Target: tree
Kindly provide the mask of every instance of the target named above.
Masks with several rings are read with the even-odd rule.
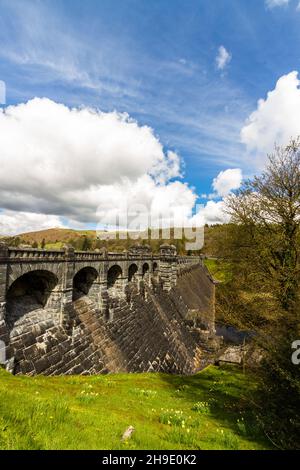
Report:
[[[12,238],[10,242],[9,241],[9,245],[16,247],[19,247],[22,242],[21,238],[17,236],[17,237]]]
[[[228,211],[232,217],[232,221],[242,227],[248,245],[257,250],[253,255],[257,270],[261,277],[276,296],[282,308],[286,311],[293,310],[298,299],[300,282],[299,259],[300,207],[300,140],[294,140],[286,147],[275,147],[275,152],[269,156],[269,161],[266,169],[261,176],[257,176],[247,182],[243,188],[235,195],[229,196],[226,202]]]
[[[44,249],[46,245],[45,239],[43,237],[41,244],[41,249]]]
[[[261,412],[266,432],[279,447],[300,448],[300,420],[299,416],[300,402],[300,367],[293,364],[291,359],[293,342],[300,339],[300,272],[299,265],[300,243],[300,140],[292,140],[287,147],[275,147],[274,153],[268,157],[268,165],[263,173],[246,182],[242,189],[235,194],[228,197],[226,204],[232,223],[229,227],[228,247],[227,254],[233,268],[233,280],[231,284],[230,295],[225,290],[223,301],[227,298],[228,310],[233,303],[238,310],[229,314],[237,316],[241,311],[245,326],[255,331],[257,344],[263,352],[263,359],[259,372],[262,395]],[[242,292],[248,293],[243,297]]]
[[[81,251],[86,251],[90,250],[92,244],[91,239],[86,236],[85,235],[82,239]]]

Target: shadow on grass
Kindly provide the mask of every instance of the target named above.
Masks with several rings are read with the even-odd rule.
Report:
[[[161,374],[161,378],[168,386],[174,390],[174,398],[181,399],[191,404],[191,410],[200,415],[203,413],[215,420],[236,435],[242,438],[256,443],[262,448],[269,449],[273,448],[272,444],[265,435],[257,415],[257,408],[255,403],[257,391],[257,385],[254,376],[250,373],[244,374],[238,366],[227,366],[217,367],[213,367],[209,367],[196,375],[187,377]]]

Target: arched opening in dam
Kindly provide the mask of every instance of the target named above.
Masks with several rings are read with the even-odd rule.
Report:
[[[113,294],[121,293],[123,289],[122,288],[122,275],[123,275],[121,267],[118,265],[114,265],[108,270],[107,277],[107,288],[110,293]]]
[[[138,266],[135,264],[131,264],[128,271],[128,281],[130,282],[134,280],[136,273],[137,275],[138,270]]]
[[[74,277],[73,282],[73,300],[77,300],[80,298],[89,294],[90,290],[98,276],[98,273],[96,269],[91,267],[86,267],[78,271]]]
[[[144,263],[143,265],[142,272],[143,278],[148,272],[149,274],[150,267],[149,269],[149,265],[148,263]]]
[[[43,270],[36,270],[27,273],[21,276],[14,281],[8,290],[6,297],[7,305],[6,304],[7,318],[7,323],[10,328],[25,315],[28,317],[28,322],[34,323],[31,313],[36,311],[47,310],[47,307],[58,308],[55,304],[55,289],[58,283],[58,280],[55,274],[49,271]]]
[[[158,264],[159,263],[155,262],[153,264],[152,271],[153,269],[153,273],[156,277],[158,274]]]

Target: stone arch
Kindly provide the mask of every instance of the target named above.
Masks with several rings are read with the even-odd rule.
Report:
[[[144,263],[142,267],[142,274],[143,278],[147,273],[149,273],[150,268],[148,263]]]
[[[157,275],[158,273],[158,268],[159,270],[158,265],[158,264],[157,262],[153,262],[152,271],[154,275]]]
[[[46,307],[50,307],[58,312],[60,308],[60,301],[56,291],[58,287],[58,279],[56,275],[50,271],[44,270],[34,270],[25,273],[13,281],[6,294],[6,318],[9,329],[13,328],[16,321],[21,320],[22,317],[36,310],[47,311]],[[32,327],[32,322],[29,322]]]
[[[46,262],[40,263],[31,263],[23,262],[21,263],[14,263],[9,265],[8,268],[7,291],[8,292],[9,290],[16,281],[23,276],[27,275],[31,275],[31,273],[40,272],[44,272],[49,273],[50,276],[54,276],[60,284],[63,276],[63,263],[50,263]]]
[[[122,271],[121,267],[118,265],[114,265],[109,268],[107,275],[107,288],[109,289],[115,287],[117,288],[121,286],[121,280],[123,272]]]
[[[56,275],[50,271],[44,270],[33,270],[22,275],[13,282],[7,292],[6,297],[7,302],[9,303],[17,299],[21,301],[25,297],[30,297],[39,305],[43,307],[47,305],[50,296],[58,283],[58,279]]]
[[[78,271],[75,275],[73,279],[73,300],[77,300],[81,297],[88,295],[94,283],[98,276],[98,272],[95,268],[91,267],[84,267]]]
[[[134,263],[130,265],[128,271],[128,281],[131,282],[134,278],[134,277],[138,271],[138,266]]]

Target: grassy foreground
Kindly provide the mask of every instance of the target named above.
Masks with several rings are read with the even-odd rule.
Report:
[[[265,440],[256,421],[250,399],[256,388],[255,382],[249,375],[244,375],[237,369],[211,367],[192,377],[183,377],[160,374],[124,374],[88,377],[78,376],[54,377],[15,377],[0,369],[0,449],[214,449],[268,449],[270,445]],[[123,443],[121,437],[123,433],[131,424],[136,429],[131,439]]]

